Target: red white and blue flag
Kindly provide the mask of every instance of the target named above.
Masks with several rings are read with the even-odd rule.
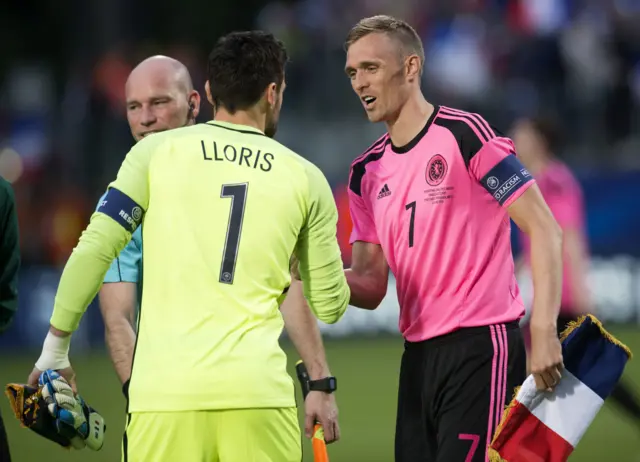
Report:
[[[630,350],[605,330],[597,318],[588,314],[571,325],[561,336],[565,369],[561,380],[552,392],[538,391],[532,376],[527,378],[506,410],[489,449],[489,462],[565,462],[571,454],[618,382],[631,355]]]

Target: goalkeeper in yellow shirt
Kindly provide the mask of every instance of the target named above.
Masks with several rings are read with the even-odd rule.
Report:
[[[129,392],[128,419],[123,445],[123,460],[130,462],[155,461],[300,461],[301,446],[292,379],[286,372],[286,357],[278,342],[284,324],[278,307],[291,283],[290,260],[297,258],[305,296],[314,314],[322,321],[334,324],[346,310],[349,295],[336,236],[337,211],[330,187],[318,168],[273,139],[285,90],[284,73],[287,56],[284,46],[271,35],[261,32],[232,33],[219,40],[210,55],[206,93],[217,110],[214,121],[146,136],[132,148],[66,265],[57,291],[50,329],[30,382],[45,369],[55,369],[72,382],[73,374],[68,358],[70,335],[78,326],[83,313],[98,291],[108,267],[140,225],[143,237],[143,290]],[[333,391],[335,381],[328,377],[313,384],[318,390]]]

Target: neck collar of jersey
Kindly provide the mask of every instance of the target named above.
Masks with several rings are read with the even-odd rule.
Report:
[[[427,121],[425,125],[420,131],[413,139],[403,146],[398,147],[391,143],[391,148],[393,152],[399,154],[403,154],[408,152],[415,147],[428,131],[436,116],[439,110],[439,106],[433,104],[434,108],[433,111]]]
[[[217,120],[213,120],[206,122],[207,124],[220,127],[242,132],[253,132],[257,134],[265,135],[262,131],[255,127],[247,125],[241,124],[237,124],[229,122]]]

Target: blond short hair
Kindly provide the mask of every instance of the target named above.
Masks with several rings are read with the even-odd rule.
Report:
[[[400,42],[404,56],[415,54],[420,58],[422,67],[425,59],[423,44],[421,39],[413,27],[404,21],[387,15],[377,15],[360,20],[350,31],[347,36],[345,43],[345,50],[348,51],[349,47],[357,41],[370,34],[375,33],[384,33]]]

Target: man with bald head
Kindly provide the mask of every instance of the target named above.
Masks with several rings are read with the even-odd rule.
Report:
[[[194,124],[200,109],[200,94],[194,89],[188,69],[180,62],[167,56],[154,56],[144,60],[135,67],[129,76],[125,86],[126,97],[127,119],[133,136],[136,141],[154,133]],[[142,279],[142,239],[141,228],[138,228],[129,243],[111,265],[105,276],[104,283],[99,293],[100,308],[103,316],[106,330],[105,336],[108,349],[117,374],[123,385],[123,392],[127,397],[128,381],[131,373],[133,354],[136,338],[135,327],[136,311],[141,293],[140,286]],[[104,195],[98,203],[103,203]]]
[[[132,134],[137,141],[152,133],[193,124],[199,111],[200,95],[194,88],[188,71],[184,65],[177,60],[164,56],[153,56],[142,61],[131,73],[127,81],[125,89],[126,93],[127,115]]]

